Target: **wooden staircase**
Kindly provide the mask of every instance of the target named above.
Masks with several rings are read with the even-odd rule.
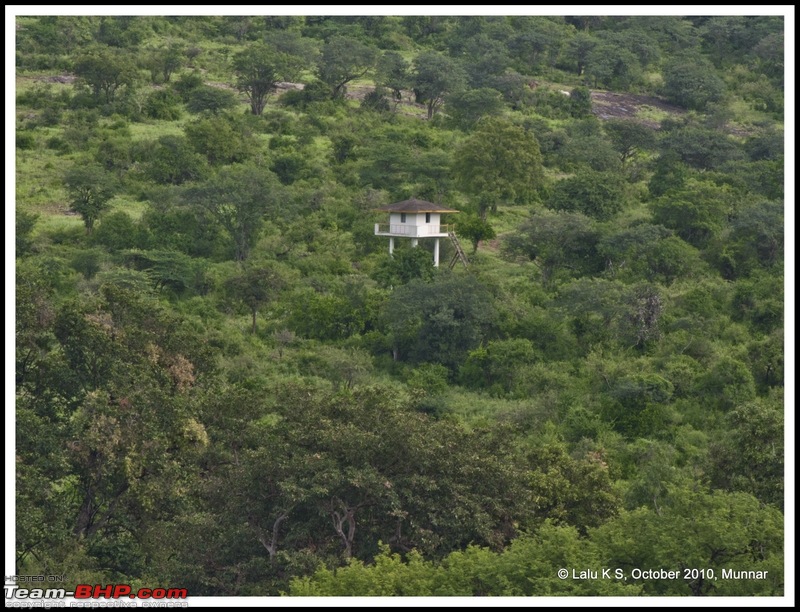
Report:
[[[468,260],[466,256],[454,231],[449,231],[448,235],[452,242],[455,248],[455,252],[449,264],[449,269],[453,269],[455,266],[457,261],[460,260],[463,264],[465,268],[468,267]]]

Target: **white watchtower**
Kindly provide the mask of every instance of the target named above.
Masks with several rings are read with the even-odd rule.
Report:
[[[454,225],[440,224],[441,214],[448,213],[458,213],[458,210],[451,209],[426,201],[414,198],[379,208],[374,210],[389,213],[389,224],[375,223],[375,235],[389,236],[389,253],[393,254],[395,237],[406,237],[411,239],[412,246],[416,248],[419,239],[431,238],[435,239],[434,248],[434,266],[439,267],[439,238],[449,238],[455,241]]]

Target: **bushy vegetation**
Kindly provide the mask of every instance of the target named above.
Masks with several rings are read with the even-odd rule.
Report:
[[[783,20],[779,17],[181,17],[18,17],[16,136],[16,573],[65,575],[69,582],[187,587],[191,595],[783,595],[783,175]],[[387,220],[375,209],[414,196],[462,211],[448,216],[469,252],[469,266],[447,267],[455,248],[443,239],[438,269],[425,239],[416,250],[399,238],[393,258],[372,225]],[[716,575],[675,580],[559,580],[558,568],[620,570],[710,568]],[[591,99],[602,89],[661,103],[610,118]],[[723,568],[767,572],[766,580],[722,580]]]

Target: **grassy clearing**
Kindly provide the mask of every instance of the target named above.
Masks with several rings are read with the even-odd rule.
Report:
[[[118,194],[109,202],[110,206],[109,212],[122,211],[128,214],[133,220],[139,220],[147,208],[147,202],[137,200],[126,194]]]
[[[84,227],[82,219],[76,214],[70,213],[66,210],[59,214],[48,213],[46,214],[41,214],[34,228],[33,235],[36,236],[42,234],[53,234]]]
[[[643,105],[637,108],[636,117],[637,119],[649,122],[654,122],[659,124],[663,121],[673,116],[673,114],[667,111],[648,105]]]
[[[530,216],[530,208],[526,206],[499,206],[497,213],[490,213],[488,219],[489,223],[493,226],[498,236],[518,228],[520,224]]]
[[[769,124],[775,124],[778,129],[783,129],[783,123],[775,120],[774,116],[768,113],[755,109],[751,103],[741,98],[734,98],[727,104],[727,109],[734,118],[728,122],[728,126],[746,132],[753,131],[754,126]]]
[[[64,191],[62,178],[67,169],[74,163],[75,155],[59,155],[54,151],[44,148],[44,142],[46,138],[42,135],[37,135],[37,149],[16,152],[16,206],[21,209],[42,214],[61,214],[66,208],[66,195]]]
[[[460,387],[450,387],[444,398],[450,412],[455,415],[468,426],[475,427],[480,427],[496,421],[498,417],[509,416],[526,412],[531,410],[531,401],[526,399],[520,400],[495,398],[485,394],[470,392]]]
[[[186,123],[186,119],[181,119],[176,121],[158,120],[154,120],[144,123],[131,123],[128,125],[131,135],[131,139],[136,141],[156,140],[165,135],[180,136],[184,134],[184,127]]]

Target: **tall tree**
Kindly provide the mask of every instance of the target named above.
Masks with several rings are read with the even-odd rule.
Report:
[[[669,100],[683,107],[694,110],[704,110],[708,104],[719,101],[725,93],[725,82],[715,74],[714,66],[702,56],[695,54],[684,54],[679,56],[674,56],[664,70],[664,93]]]
[[[652,129],[644,125],[634,121],[620,120],[611,120],[604,123],[603,128],[609,136],[615,149],[619,154],[621,163],[624,165],[634,157],[639,151],[647,149],[655,145],[655,135]]]
[[[376,85],[388,88],[392,93],[395,104],[395,108],[402,98],[402,90],[410,88],[411,79],[409,72],[409,65],[399,53],[392,51],[387,51],[382,54],[378,60],[376,75]]]
[[[257,331],[256,324],[256,317],[260,308],[274,299],[284,284],[283,278],[273,266],[248,266],[239,274],[228,278],[225,284],[227,289],[234,299],[241,301],[250,311],[252,318],[252,327],[251,331],[254,335]]]
[[[261,115],[269,97],[275,90],[278,82],[284,80],[280,55],[272,48],[262,43],[258,43],[250,46],[234,56],[233,65],[237,75],[236,85],[239,90],[247,95],[250,104],[252,115]]]
[[[433,283],[414,280],[396,289],[392,294],[385,312],[388,333],[396,357],[419,363],[439,363],[455,370],[466,357],[467,353],[478,346],[486,337],[492,326],[495,310],[489,289],[472,277],[463,277],[443,278]]]
[[[252,115],[261,115],[270,95],[274,92],[279,82],[297,80],[302,71],[313,63],[317,52],[313,42],[302,38],[294,32],[284,32],[272,31],[265,36],[265,42],[251,44],[244,50],[234,56],[233,66],[237,76],[236,85],[239,90],[247,95],[250,102]]]
[[[116,181],[103,167],[95,163],[83,165],[76,165],[67,172],[64,179],[65,184],[70,200],[70,209],[81,215],[88,233],[92,231],[95,223],[100,216],[109,206],[109,200],[114,196]]]
[[[602,270],[602,260],[596,251],[600,235],[593,220],[582,214],[572,213],[544,211],[537,213],[521,225],[517,230],[504,237],[504,249],[508,255],[525,257],[534,262],[540,269],[545,283],[553,282],[556,272],[567,271],[572,276],[588,274]]]
[[[628,581],[642,586],[644,595],[729,595],[758,594],[768,596],[783,593],[783,516],[775,507],[762,505],[756,498],[744,493],[705,492],[692,482],[691,486],[672,486],[664,506],[657,510],[643,507],[626,513],[602,526],[592,533],[591,539],[600,546],[609,563],[629,573],[633,568],[666,567],[678,569],[686,579],[674,580],[660,576],[650,580]],[[721,572],[733,569],[765,572],[763,580],[726,580]]]
[[[462,67],[454,60],[442,54],[432,51],[421,54],[415,58],[413,63],[412,84],[418,101],[426,104],[428,120],[432,118],[442,105],[447,94],[460,90],[466,85],[466,75]]]
[[[160,48],[151,50],[144,60],[145,67],[149,70],[153,84],[159,81],[166,83],[169,82],[173,73],[182,67],[186,56],[184,46],[180,43],[172,43]]]
[[[484,240],[490,240],[496,237],[496,233],[493,227],[485,220],[476,215],[472,215],[459,218],[457,227],[458,233],[472,242],[473,254],[477,253],[479,243]]]
[[[547,202],[547,206],[552,209],[579,212],[599,220],[608,220],[624,208],[625,202],[625,186],[623,178],[615,173],[586,170],[576,175],[560,181],[556,184],[550,197]]]
[[[223,168],[219,173],[203,183],[188,189],[185,196],[188,203],[200,207],[222,226],[229,235],[233,244],[234,256],[237,261],[245,261],[263,226],[265,213],[270,210],[279,210],[283,192],[274,174],[267,169],[253,165],[238,165],[230,168]]]
[[[638,57],[632,52],[616,44],[603,42],[599,44],[590,51],[587,58],[586,72],[587,76],[592,78],[596,87],[598,83],[610,88],[627,89],[640,77],[641,67]]]
[[[456,149],[454,168],[464,191],[477,201],[480,216],[484,219],[489,208],[496,211],[498,204],[521,204],[533,201],[544,182],[542,159],[538,142],[532,133],[504,118],[483,118],[475,131]]]
[[[136,68],[131,59],[129,54],[118,50],[100,46],[92,49],[82,56],[78,58],[73,68],[75,73],[80,77],[92,88],[95,98],[99,100],[102,98],[105,103],[113,102],[120,88],[132,86],[136,80]]]
[[[334,99],[343,97],[346,85],[354,80],[365,76],[374,66],[377,54],[375,49],[357,40],[340,36],[334,36],[323,47],[318,70],[319,78],[331,87],[331,94]]]

